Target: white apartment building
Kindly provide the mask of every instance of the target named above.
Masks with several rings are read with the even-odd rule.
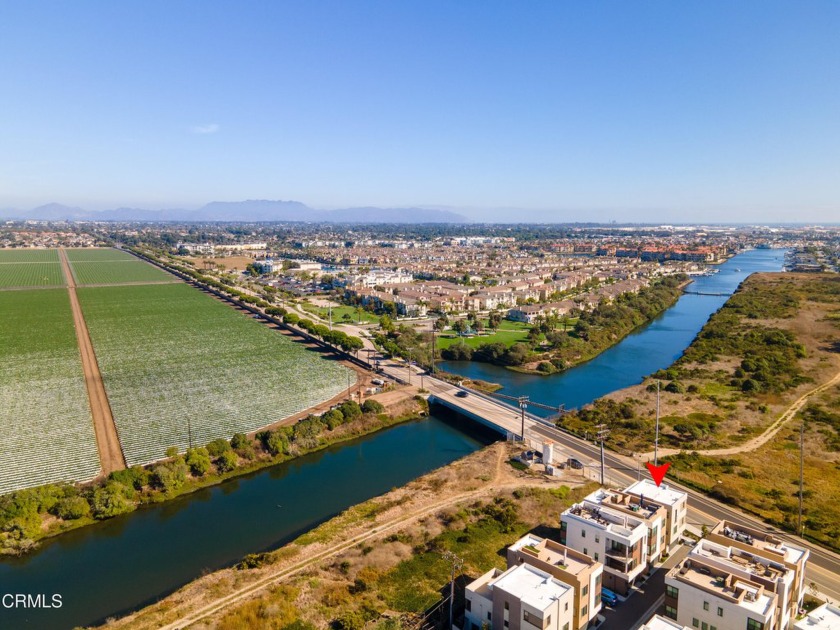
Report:
[[[790,545],[772,534],[759,529],[755,529],[725,521],[720,521],[708,534],[707,539],[725,546],[730,546],[767,559],[775,564],[782,565],[794,573],[792,589],[785,594],[786,600],[786,607],[794,610],[802,606],[805,593],[805,568],[810,555],[809,550]]]
[[[551,575],[574,589],[574,621],[570,630],[582,630],[597,623],[597,614],[602,609],[601,595],[604,566],[578,551],[569,548],[553,540],[539,537],[532,534],[528,534],[507,548],[507,562],[509,568],[521,564],[527,564]]]
[[[627,595],[635,580],[646,571],[648,562],[648,525],[642,517],[629,515],[625,510],[611,507],[608,502],[610,493],[599,489],[561,514],[561,543],[586,555],[604,564],[603,586],[621,595]]]
[[[638,629],[640,630],[691,630],[691,629],[667,618],[659,615],[655,615]]]
[[[815,609],[803,619],[797,622],[793,625],[794,630],[840,630],[840,608],[828,604],[824,604]]]
[[[494,568],[465,587],[465,613],[464,630],[479,630],[487,625],[494,630],[572,630],[574,621],[574,589],[546,572],[526,564],[519,564],[503,572]]]
[[[681,536],[686,526],[687,510],[687,493],[674,489],[663,483],[659,487],[650,479],[643,479],[626,488],[624,492],[644,500],[649,500],[664,507],[666,512],[666,522],[663,531],[665,535],[662,545],[662,549],[669,552],[680,543]]]
[[[786,589],[792,586],[793,574],[780,565],[763,564],[767,560],[750,555],[742,550],[725,546],[703,539],[682,563],[673,568],[665,577],[665,614],[681,624],[703,630],[723,630],[736,629],[757,630],[788,630],[792,611],[784,605]]]

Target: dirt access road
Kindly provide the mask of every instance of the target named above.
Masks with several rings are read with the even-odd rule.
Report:
[[[812,397],[839,383],[840,383],[840,373],[836,373],[831,379],[807,392],[801,396],[782,413],[777,420],[760,435],[739,446],[718,449],[700,450],[692,449],[697,453],[708,456],[728,456],[752,451],[758,449],[772,439],[788,422],[792,420],[807,402]],[[658,452],[660,456],[674,455],[680,453],[682,449],[666,448],[660,448]],[[642,459],[653,459],[653,452],[639,454]]]
[[[93,420],[102,473],[107,475],[114,471],[127,468],[101,374],[81,307],[77,297],[75,280],[64,249],[59,249],[59,255],[66,280],[82,363],[84,376]]]

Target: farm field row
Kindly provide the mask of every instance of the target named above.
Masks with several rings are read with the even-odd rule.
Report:
[[[69,248],[65,250],[67,257],[70,262],[97,262],[120,261],[137,261],[138,259],[130,253],[112,248]]]
[[[177,281],[173,276],[150,264],[139,259],[127,252],[111,248],[76,248],[65,250],[66,255],[72,269],[77,286],[108,284],[173,282]]]
[[[99,460],[67,289],[37,290],[4,292],[0,301],[0,427],[0,495],[13,490],[52,482],[90,479],[99,473]]]
[[[129,260],[72,261],[70,263],[78,286],[106,284],[178,282],[175,277],[150,264],[134,258]]]
[[[188,448],[190,430],[194,444],[204,444],[218,437],[230,438],[236,432],[248,432],[299,412],[340,393],[347,387],[349,370],[334,361],[327,360],[255,320],[186,285],[178,284],[84,288],[78,291],[128,465],[150,462],[163,457],[168,447]]]
[[[18,263],[53,262],[58,263],[59,261],[57,250],[53,249],[10,249],[4,248],[0,250],[0,263]]]
[[[61,287],[66,283],[59,262],[4,262],[0,261],[0,289],[7,288]]]

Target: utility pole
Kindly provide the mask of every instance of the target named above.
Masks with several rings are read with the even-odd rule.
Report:
[[[434,376],[435,372],[435,362],[436,340],[436,330],[433,325],[432,330],[431,357],[431,375]]]
[[[655,443],[654,446],[654,466],[658,466],[658,446],[659,438],[660,416],[660,382],[661,381],[657,380],[657,388],[656,411]]]
[[[408,384],[411,385],[411,371],[412,373],[411,364],[411,353],[409,350],[408,357],[408,361],[407,365],[408,373]]]
[[[595,426],[597,430],[596,436],[600,443],[601,468],[600,481],[602,487],[605,483],[605,462],[604,441],[608,436],[610,432],[606,424],[600,424]]]
[[[188,438],[189,448],[192,449],[192,443],[191,424],[191,420],[189,414],[188,416]]]
[[[450,601],[449,604],[449,623],[448,630],[451,630],[454,621],[453,617],[454,611],[455,577],[456,571],[460,571],[463,566],[463,559],[459,557],[450,551],[445,551],[442,556],[446,561],[451,563]]]
[[[799,497],[798,520],[798,534],[802,537],[804,532],[802,523],[803,507],[803,494],[804,472],[804,436],[805,420],[803,416],[800,427],[800,463],[799,486]]]
[[[519,405],[521,412],[521,431],[520,438],[523,443],[525,442],[525,415],[529,399],[527,396],[520,396],[518,400]]]

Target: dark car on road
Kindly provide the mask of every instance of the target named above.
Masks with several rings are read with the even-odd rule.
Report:
[[[456,392],[455,396],[458,397],[463,398],[468,396],[468,392],[463,390],[460,390]]]
[[[568,464],[571,468],[576,469],[583,469],[583,463],[579,461],[580,460],[573,458],[568,459]]]

